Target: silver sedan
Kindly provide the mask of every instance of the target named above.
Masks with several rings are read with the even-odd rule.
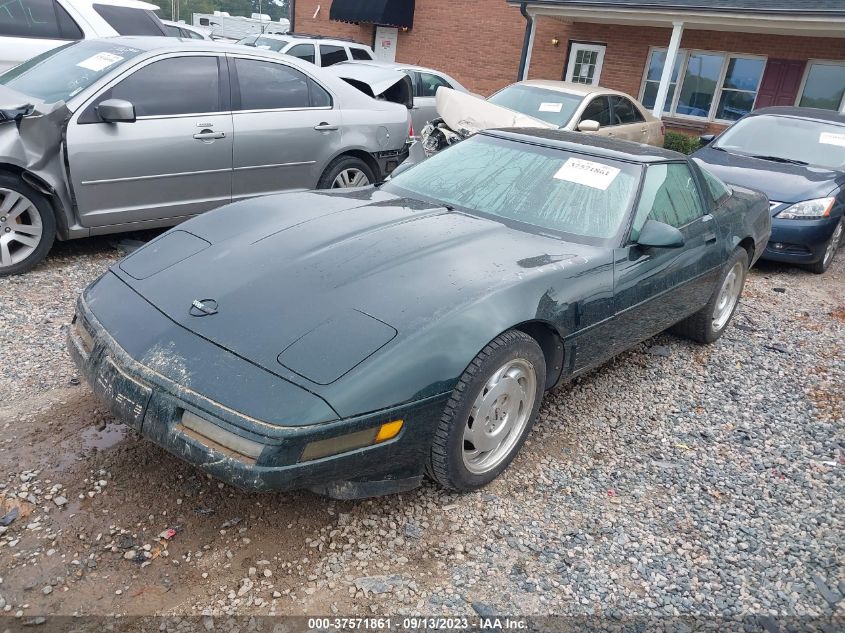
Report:
[[[170,225],[233,201],[288,190],[360,186],[383,180],[407,155],[410,121],[410,80],[395,71],[385,71],[387,82],[407,82],[407,87],[391,94],[408,95],[402,104],[371,97],[336,75],[291,57],[267,51],[203,41],[128,37],[81,41],[46,53],[0,75],[0,276],[27,271],[47,254],[53,241]]]

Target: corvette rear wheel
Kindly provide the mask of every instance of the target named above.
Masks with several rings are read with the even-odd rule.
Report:
[[[427,465],[427,474],[443,487],[458,491],[468,491],[482,487],[494,479],[508,466],[523,444],[536,418],[541,403],[545,382],[545,360],[541,349],[534,339],[522,332],[513,330],[504,333],[487,345],[467,367],[452,393],[436,431]]]
[[[43,259],[52,246],[55,236],[55,218],[46,199],[40,194],[13,174],[0,173],[0,277],[26,272]]]
[[[674,326],[672,332],[703,344],[712,343],[721,337],[731,320],[738,304],[744,286],[749,264],[748,252],[743,248],[737,248],[724,266],[722,274],[711,298],[704,308]]]

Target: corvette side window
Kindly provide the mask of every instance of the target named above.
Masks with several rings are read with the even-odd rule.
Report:
[[[720,204],[725,198],[730,196],[731,191],[727,185],[710,173],[704,168],[699,168],[702,174],[707,187],[715,202]]]
[[[681,228],[703,216],[705,212],[696,185],[689,167],[685,164],[671,163],[650,166],[647,170],[638,207],[631,234],[631,239],[636,240],[642,227],[649,218],[677,228]]]

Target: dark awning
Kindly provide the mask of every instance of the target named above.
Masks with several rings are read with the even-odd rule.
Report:
[[[330,10],[330,19],[345,22],[362,22],[390,26],[412,28],[413,22],[415,0],[333,0]]]

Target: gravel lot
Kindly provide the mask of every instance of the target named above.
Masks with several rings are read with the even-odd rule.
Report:
[[[106,237],[61,245],[34,273],[0,282],[0,501],[22,515],[0,531],[0,610],[25,621],[41,614],[429,614],[555,614],[612,616],[660,615],[845,617],[845,251],[824,277],[785,266],[763,265],[752,271],[736,320],[720,343],[706,348],[663,334],[547,397],[538,426],[512,467],[487,489],[464,496],[445,494],[428,484],[413,493],[362,502],[335,502],[308,493],[246,494],[215,482],[117,425],[77,378],[63,341],[77,292],[120,257]],[[158,535],[171,526],[178,531],[169,540]]]

